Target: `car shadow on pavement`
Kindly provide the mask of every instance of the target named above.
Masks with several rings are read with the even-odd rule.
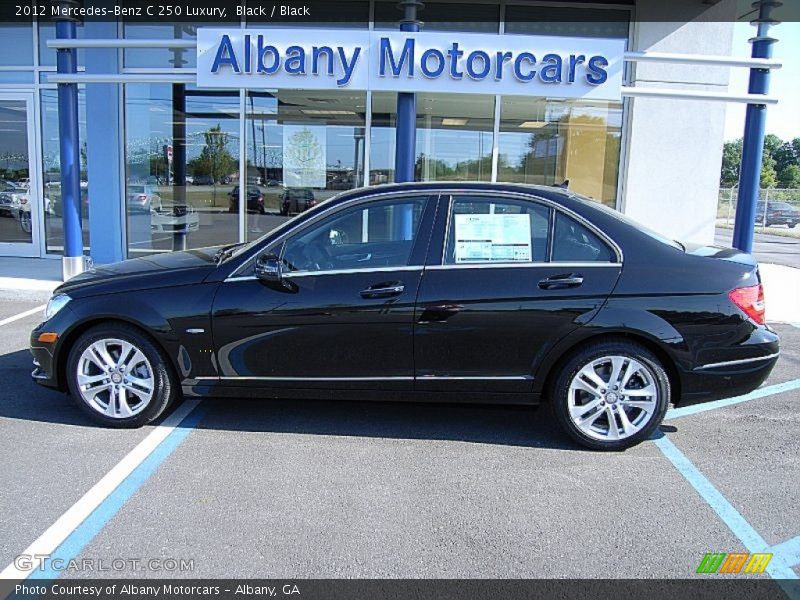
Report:
[[[6,418],[86,426],[91,424],[80,411],[69,396],[56,390],[52,390],[38,385],[30,378],[32,368],[30,351],[20,350],[11,353],[0,355],[0,417]]]
[[[230,399],[204,399],[208,410],[198,427],[203,429],[217,430],[403,439],[443,440],[542,448],[581,449],[564,435],[546,407],[483,405],[449,403],[383,402],[316,400]],[[15,419],[87,427],[99,427],[83,414],[67,394],[37,385],[30,379],[31,359],[29,351],[21,350],[0,356],[0,418]]]
[[[451,403],[386,402],[305,400],[209,399],[209,411],[197,427],[201,429],[216,430],[396,439],[456,441],[524,447],[583,450],[563,434],[547,407],[461,404]]]

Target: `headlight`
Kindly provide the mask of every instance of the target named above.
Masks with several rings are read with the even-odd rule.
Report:
[[[49,320],[59,312],[71,299],[67,294],[59,294],[58,295],[52,296],[48,302],[45,311],[45,320]]]

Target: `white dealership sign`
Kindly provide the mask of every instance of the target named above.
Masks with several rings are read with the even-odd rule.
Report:
[[[307,89],[336,89],[495,94],[602,100],[620,100],[624,40],[606,39],[429,32],[390,32],[332,29],[234,29],[200,28],[198,32],[197,59],[197,85],[201,87],[268,89],[284,88]]]

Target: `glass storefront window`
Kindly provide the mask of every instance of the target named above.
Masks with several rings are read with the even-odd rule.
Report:
[[[465,94],[417,94],[417,118],[415,180],[420,181],[452,180],[469,181],[490,181],[492,159],[494,96]],[[370,166],[370,184],[391,183],[394,179],[396,109],[397,95],[393,93],[374,93],[372,97],[372,120]]]
[[[616,204],[617,183],[620,153],[622,109],[621,103],[546,100],[541,98],[515,97],[502,97],[498,155],[498,181],[553,185],[569,181],[569,189],[595,199],[612,207]]]
[[[247,163],[247,239],[254,239],[286,219],[344,190],[363,186],[366,93],[360,92],[289,90],[249,91],[246,97],[245,143]]]
[[[193,86],[181,84],[126,84],[125,89],[126,210],[129,255],[238,242],[238,195],[233,192],[239,181],[239,92],[232,90],[198,90]]]
[[[506,34],[520,34],[527,35],[627,39],[629,26],[630,12],[626,10],[617,10],[568,7],[507,5],[505,29]]]
[[[124,50],[124,66],[128,68],[158,68],[162,69],[177,68],[196,68],[196,51],[192,49],[146,48],[129,48]],[[210,23],[187,23],[183,22],[156,24],[141,22],[125,22],[124,27],[124,38],[129,39],[187,39],[196,40],[197,34],[197,28],[203,26],[208,27]],[[221,22],[216,26],[224,26]]]
[[[0,25],[0,66],[33,66],[33,27],[32,23],[4,23]]]
[[[32,239],[32,224],[30,204],[30,167],[27,104],[24,100],[8,99],[0,99],[0,124],[2,122],[0,138],[0,243],[30,243]]]
[[[47,41],[55,38],[55,22],[38,22],[38,28],[39,62],[40,66],[44,66],[55,67],[57,50],[47,46]],[[84,49],[79,48],[77,52],[78,66],[85,66],[84,56],[85,58]],[[78,38],[84,38],[84,30],[83,23],[78,22],[76,29],[76,34]]]
[[[64,248],[63,213],[61,199],[61,176],[58,115],[58,104],[57,89],[41,89],[42,155],[42,176],[41,187],[43,191],[43,211],[45,227],[46,249],[47,253],[62,253]],[[80,86],[78,100],[80,155],[80,180],[83,241],[84,247],[88,249],[90,241],[89,236],[90,192],[87,174],[87,157],[85,92]]]
[[[419,19],[424,22],[422,29],[426,31],[454,31],[484,33],[498,33],[499,27],[500,8],[499,4],[481,4],[475,3],[465,4],[461,2],[425,2],[423,9],[419,11]],[[375,29],[384,30],[398,30],[402,14],[395,0],[379,0],[375,2],[374,17],[374,23]],[[465,13],[469,16],[469,20],[463,18]],[[458,14],[458,18],[454,19],[454,14]]]

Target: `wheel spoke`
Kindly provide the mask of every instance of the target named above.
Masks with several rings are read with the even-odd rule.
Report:
[[[132,372],[136,366],[146,362],[146,358],[139,350],[135,350],[132,356],[125,362],[120,364],[125,368],[126,372]]]
[[[615,356],[610,359],[612,365],[608,383],[611,385],[618,385],[620,380],[622,369],[626,359],[619,356]]]
[[[619,386],[623,391],[628,384],[632,376],[640,369],[641,365],[636,361],[632,359],[628,361],[627,366],[623,374]]]
[[[631,422],[623,406],[622,408],[621,406],[617,412],[619,414],[621,425],[622,423],[623,434],[626,436],[630,435],[636,432],[637,428]]]
[[[91,351],[95,362],[100,368],[110,368],[115,367],[116,363],[109,353],[105,341],[95,342],[91,347]]]
[[[643,388],[639,389],[628,389],[622,391],[625,396],[642,397],[654,397],[656,394],[656,389],[654,385],[650,384]]]
[[[579,390],[587,392],[595,398],[600,398],[600,390],[591,383],[586,381],[582,379],[576,378],[573,382],[572,386],[575,390]]]
[[[123,418],[132,416],[132,412],[130,407],[128,401],[127,391],[125,387],[120,386],[117,391],[118,409],[118,416]]]
[[[104,411],[106,415],[112,417],[116,417],[116,405],[117,395],[115,387],[111,384],[109,387],[109,398],[108,403]]]
[[[609,425],[608,434],[609,438],[616,440],[620,438],[620,431],[616,420],[616,416],[614,412],[610,406],[606,406],[605,412],[606,412]]]
[[[607,384],[600,377],[596,372],[592,364],[589,364],[579,371],[578,376],[583,378],[587,380],[596,387],[598,391],[605,388]]]
[[[598,410],[593,413],[578,420],[577,425],[583,429],[589,429],[600,416],[604,414],[604,410]]]
[[[134,391],[141,393],[145,393],[149,394],[152,393],[154,383],[152,378],[147,378],[147,379],[130,376],[127,377],[126,387]]]
[[[625,407],[637,408],[642,410],[649,414],[653,412],[655,408],[655,402],[651,400],[623,400],[622,403]]]
[[[571,416],[575,419],[579,419],[587,413],[600,405],[601,400],[602,399],[598,398],[583,405],[578,405],[570,407]]]
[[[102,373],[95,375],[87,375],[79,372],[77,379],[80,386],[90,386],[93,384],[104,381],[108,379],[108,375],[106,373]]]

